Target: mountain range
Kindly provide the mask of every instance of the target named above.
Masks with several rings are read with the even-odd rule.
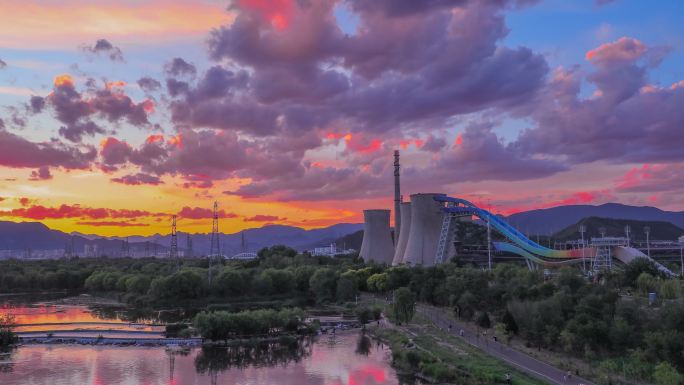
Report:
[[[684,234],[684,230],[670,222],[662,221],[643,221],[609,218],[590,217],[582,219],[578,222],[552,235],[553,240],[575,240],[581,238],[578,230],[580,225],[584,225],[586,231],[584,235],[585,239],[601,236],[601,230],[605,231],[606,236],[616,236],[625,237],[625,227],[629,225],[630,231],[630,239],[635,240],[646,240],[645,228],[648,227],[651,240],[675,240]]]
[[[655,207],[645,206],[632,206],[614,203],[608,203],[596,206],[588,205],[570,205],[522,212],[511,215],[506,218],[509,223],[524,233],[530,235],[549,235],[561,230],[578,222],[584,218],[594,217],[646,221],[660,221],[669,222],[684,229],[684,212],[665,211]]]
[[[170,246],[171,239],[169,235],[156,234],[151,236],[107,237],[76,233],[68,233],[51,229],[39,222],[14,222],[0,221],[0,250],[63,250],[70,247],[79,255],[83,255],[86,248],[97,247],[97,255],[119,256],[128,253],[135,256],[167,253]],[[243,236],[245,251],[255,252],[264,247],[280,244],[284,244],[299,250],[303,250],[328,244],[343,236],[360,230],[364,225],[342,223],[323,228],[308,230],[292,226],[270,225],[259,228],[246,229],[242,232],[219,235],[221,252],[226,255],[232,255],[243,251]],[[190,234],[194,254],[205,255],[209,252],[210,246],[211,234]],[[178,247],[183,252],[187,247],[188,233],[178,232]]]
[[[12,222],[0,221],[0,251],[52,250],[56,252],[72,245],[77,255],[83,255],[84,248],[96,245],[98,254],[116,256],[128,253],[138,256],[167,253],[170,245],[170,236],[159,234],[148,236],[130,236],[127,245],[124,237],[106,237],[76,233],[70,234],[51,229],[39,222]],[[665,211],[654,207],[639,207],[613,203],[596,206],[586,205],[576,205],[562,206],[516,213],[506,218],[508,222],[523,232],[530,235],[549,235],[564,229],[571,231],[570,227],[585,218],[594,217],[631,220],[668,222],[684,229],[684,212]],[[220,235],[221,252],[226,255],[236,254],[244,250],[254,252],[264,247],[282,244],[301,250],[327,245],[334,242],[352,247],[359,243],[362,236],[362,224],[342,223],[323,228],[308,230],[292,226],[276,225],[269,225],[259,228],[246,229],[242,232]],[[191,234],[194,255],[205,255],[209,252],[211,234]],[[186,249],[188,233],[178,232],[178,246],[182,253]],[[673,233],[677,230],[670,229],[667,234]],[[634,228],[634,233],[644,230]]]

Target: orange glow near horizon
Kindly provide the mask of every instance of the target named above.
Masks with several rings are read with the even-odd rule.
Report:
[[[50,228],[68,233],[76,232],[106,236],[118,236],[168,234],[170,230],[170,215],[179,213],[183,207],[211,209],[214,200],[218,200],[220,209],[237,216],[220,219],[220,230],[225,233],[235,233],[247,228],[260,227],[270,222],[253,222],[245,219],[261,215],[280,217],[275,223],[308,229],[324,227],[339,223],[362,223],[361,211],[371,202],[365,201],[352,201],[342,209],[333,202],[281,202],[262,199],[248,199],[222,194],[223,191],[236,189],[243,181],[238,179],[218,182],[202,196],[200,189],[182,187],[183,182],[180,177],[163,177],[163,184],[130,186],[111,182],[110,179],[129,173],[123,169],[111,174],[92,171],[77,171],[65,172],[54,169],[52,179],[47,184],[34,182],[8,183],[0,181],[0,187],[4,188],[0,201],[0,221],[27,222],[41,222]],[[211,218],[194,219],[178,217],[179,230],[194,233],[209,233],[211,229]],[[23,209],[25,214],[35,206],[41,206],[40,210],[18,216],[7,215],[13,210]],[[152,141],[163,140],[158,135],[152,135],[146,139]],[[81,209],[68,209],[76,205]],[[61,205],[69,206],[60,210]],[[87,193],[83,192],[87,185]]]

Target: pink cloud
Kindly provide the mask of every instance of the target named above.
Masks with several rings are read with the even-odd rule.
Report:
[[[591,50],[586,53],[586,59],[596,64],[601,66],[627,62],[632,62],[642,57],[647,51],[647,46],[637,39],[626,37],[622,37],[614,42],[603,44],[596,48]]]
[[[146,227],[150,224],[138,223],[129,222],[115,221],[80,221],[76,223],[79,225],[99,227]]]
[[[254,216],[244,218],[245,223],[246,222],[274,222],[287,220],[287,218],[282,218],[278,216],[268,215],[263,215],[259,214]]]
[[[213,217],[213,210],[208,208],[193,207],[185,206],[181,210],[178,214],[180,217],[188,219],[209,219]],[[218,211],[219,218],[235,218],[239,216],[234,213],[228,213],[222,209]]]

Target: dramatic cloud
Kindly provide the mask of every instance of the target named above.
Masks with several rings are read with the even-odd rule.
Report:
[[[129,222],[117,221],[80,221],[75,224],[86,226],[103,227],[146,227],[150,224],[140,223]]]
[[[551,175],[567,169],[564,165],[550,159],[538,159],[520,151],[513,145],[504,145],[492,130],[492,123],[484,122],[469,125],[463,133],[457,137],[453,150],[443,153],[443,157],[431,168],[433,177],[446,182],[491,180],[520,180],[540,178]]]
[[[95,123],[91,121],[87,121],[85,122],[78,122],[65,126],[61,127],[58,132],[63,137],[73,142],[81,142],[83,135],[94,136],[97,134],[104,134],[106,131]]]
[[[54,111],[57,119],[66,125],[59,129],[60,135],[73,142],[80,142],[84,135],[93,136],[107,132],[102,127],[90,120],[93,116],[102,118],[112,123],[117,123],[125,121],[132,125],[140,127],[149,124],[148,115],[154,111],[154,104],[150,99],[139,103],[133,102],[131,98],[123,93],[121,86],[125,83],[121,82],[106,83],[103,89],[91,89],[86,94],[82,94],[76,90],[73,78],[69,75],[61,75],[55,78],[53,92],[47,97],[47,101]],[[31,109],[37,112],[43,109],[44,100],[31,98]]]
[[[51,175],[49,167],[45,166],[44,166],[37,169],[39,170],[32,171],[30,176],[30,180],[36,181],[43,180],[48,180],[52,179],[52,175]]]
[[[37,220],[52,219],[77,218],[92,219],[96,220],[108,218],[124,218],[129,219],[153,216],[158,216],[164,214],[154,214],[146,211],[136,210],[121,210],[102,208],[95,208],[85,207],[78,205],[71,205],[63,204],[58,207],[47,207],[40,205],[18,208],[6,211],[0,211],[0,216],[31,219]]]
[[[157,176],[168,175],[180,175],[186,182],[185,187],[207,188],[212,186],[212,181],[236,177],[249,177],[258,179],[271,177],[292,175],[300,168],[299,163],[300,154],[295,157],[289,147],[275,149],[287,144],[288,140],[273,142],[266,141],[254,142],[240,140],[236,134],[228,132],[200,131],[185,130],[173,137],[150,136],[144,144],[136,148],[127,143],[111,137],[102,142],[100,151],[101,167],[106,171],[113,171],[127,164],[138,166],[144,173]]]
[[[167,74],[171,76],[195,76],[197,71],[196,72],[196,68],[193,64],[186,62],[183,58],[175,58],[164,66],[164,69]]]
[[[80,146],[76,147],[66,145],[58,141],[42,142],[32,142],[0,128],[0,165],[8,167],[17,168],[61,167],[65,169],[87,169],[96,157],[97,153],[94,148],[87,146]]]
[[[147,92],[151,92],[159,90],[161,87],[161,83],[155,79],[154,79],[150,77],[141,77],[137,82],[137,83],[141,89]]]
[[[83,51],[98,55],[102,54],[108,56],[110,60],[115,61],[124,61],[123,54],[121,49],[111,44],[108,40],[104,39],[100,39],[92,46],[82,46]]]
[[[33,114],[42,112],[45,107],[46,101],[45,103],[45,98],[38,96],[31,96],[28,107]]]
[[[511,49],[496,45],[507,33],[500,7],[483,3],[456,2],[457,11],[446,8],[447,3],[426,7],[430,12],[411,11],[411,18],[397,18],[370,7],[358,7],[361,23],[358,34],[347,36],[337,26],[333,13],[335,2],[284,2],[272,7],[263,7],[260,2],[236,3],[238,15],[233,25],[214,31],[209,43],[211,57],[217,60],[229,60],[248,73],[214,67],[195,83],[167,81],[170,94],[181,97],[172,104],[173,120],[179,124],[234,130],[257,136],[277,136],[300,135],[331,125],[344,125],[352,132],[382,132],[441,125],[455,116],[494,107],[512,106],[526,102],[542,87],[548,70],[544,58],[525,48]],[[207,91],[205,84],[217,85]],[[222,82],[214,81],[220,74]]]
[[[677,164],[644,164],[640,167],[634,167],[618,180],[614,189],[619,192],[657,192],[680,191],[684,190],[684,164],[681,163]]]
[[[127,175],[117,178],[112,178],[111,180],[116,183],[119,183],[129,185],[158,185],[163,183],[159,177],[142,173],[136,173],[138,174]]]
[[[273,222],[286,220],[288,218],[282,218],[278,216],[268,215],[263,215],[260,214],[242,219],[246,222]]]
[[[213,218],[213,210],[209,208],[192,207],[184,206],[178,214],[179,217],[189,219],[209,219]],[[239,215],[232,213],[228,213],[221,209],[218,213],[219,218],[235,218]]]
[[[670,162],[684,160],[684,108],[684,82],[664,87],[647,83],[647,69],[662,60],[663,48],[652,49],[633,39],[622,38],[615,42],[603,45],[587,54],[587,58],[598,68],[588,75],[588,80],[594,83],[598,89],[594,96],[583,100],[579,95],[582,78],[576,69],[558,69],[539,101],[532,105],[531,116],[536,123],[532,128],[524,131],[513,145],[522,152],[532,155],[563,156],[571,164],[605,160],[612,162]]]

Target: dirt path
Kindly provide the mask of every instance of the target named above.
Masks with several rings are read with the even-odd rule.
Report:
[[[555,385],[595,385],[594,383],[573,374],[568,377],[566,372],[519,351],[513,349],[486,336],[481,336],[468,330],[466,326],[446,316],[443,310],[423,305],[417,305],[417,311],[443,330],[494,357],[498,358],[527,373]],[[461,329],[463,332],[461,336]]]

